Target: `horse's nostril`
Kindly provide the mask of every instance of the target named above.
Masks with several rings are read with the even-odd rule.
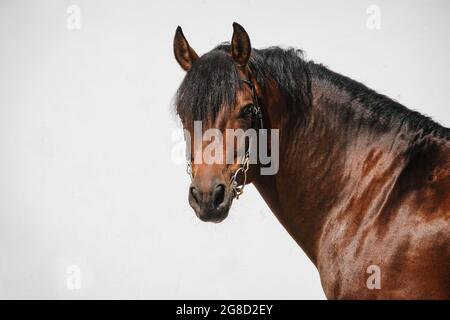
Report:
[[[215,207],[217,208],[219,205],[223,203],[225,195],[225,185],[223,184],[217,184],[213,192],[213,196],[214,206]]]
[[[199,199],[200,199],[198,191],[195,187],[191,187],[190,190],[191,195],[193,199],[198,206],[199,203]]]

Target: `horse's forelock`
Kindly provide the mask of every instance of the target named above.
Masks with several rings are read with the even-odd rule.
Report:
[[[209,122],[215,119],[222,108],[230,108],[235,105],[236,94],[237,90],[241,87],[241,83],[238,71],[230,55],[222,45],[200,57],[193,65],[192,68],[188,71],[177,92],[175,102],[176,111],[183,121],[200,121]]]

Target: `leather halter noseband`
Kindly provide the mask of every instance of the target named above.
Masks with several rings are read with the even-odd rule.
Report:
[[[250,156],[248,148],[245,153],[244,159],[242,163],[238,169],[232,174],[230,181],[231,189],[232,187],[233,198],[239,199],[239,196],[243,193],[247,178],[247,172],[249,168],[249,158]],[[258,130],[263,128],[263,122],[262,111],[258,103],[258,99],[255,88],[253,84],[250,80],[245,79],[241,79],[241,81],[249,86],[252,92],[253,104],[251,108],[252,116],[252,128],[258,132]],[[186,171],[190,176],[192,181],[193,179],[192,164],[190,160],[187,160],[187,166]],[[243,183],[240,185],[238,184],[237,179],[239,173],[243,173]]]

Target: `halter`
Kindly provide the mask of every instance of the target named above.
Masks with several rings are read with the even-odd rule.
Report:
[[[239,199],[239,197],[243,192],[246,184],[247,178],[247,172],[249,168],[249,156],[250,158],[249,150],[246,150],[243,162],[240,166],[232,175],[230,181],[231,189],[232,187],[233,198]],[[263,128],[263,121],[262,112],[260,107],[258,103],[258,99],[255,88],[253,84],[250,80],[245,79],[241,79],[242,82],[246,84],[251,88],[252,94],[253,102],[251,110],[252,114],[252,128],[258,132],[258,130]],[[192,164],[190,160],[187,160],[187,164],[186,171],[189,176],[193,180]],[[237,179],[239,173],[243,173],[243,184],[239,185]]]

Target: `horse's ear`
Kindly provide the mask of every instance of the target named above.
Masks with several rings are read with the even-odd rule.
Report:
[[[174,42],[173,47],[174,45],[174,54],[176,59],[182,68],[187,72],[191,67],[194,62],[198,57],[197,53],[190,47],[188,42],[185,37],[180,26],[178,26],[175,33]]]
[[[243,68],[246,66],[251,54],[251,46],[250,39],[247,33],[243,27],[234,21],[233,26],[234,30],[231,43],[231,51],[232,57],[238,67]]]

